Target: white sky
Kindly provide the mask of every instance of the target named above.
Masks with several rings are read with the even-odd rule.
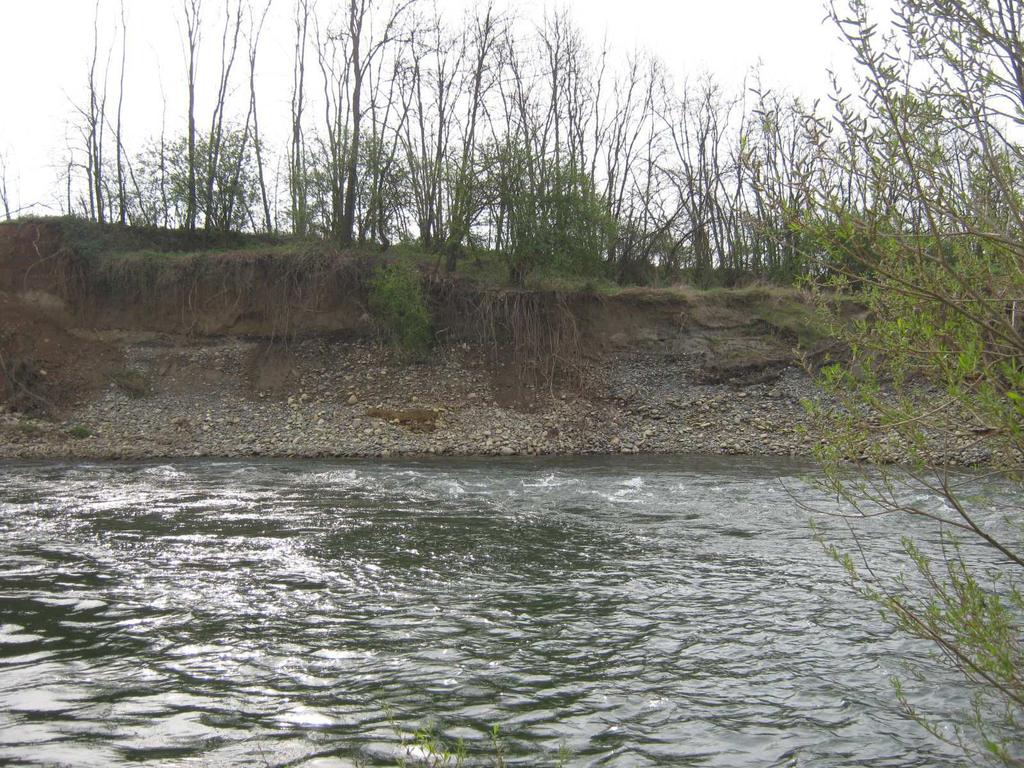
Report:
[[[851,58],[826,17],[822,0],[565,0],[557,4],[540,0],[505,0],[505,6],[520,18],[539,19],[546,8],[566,7],[596,46],[606,35],[613,51],[622,55],[639,48],[656,54],[676,78],[709,72],[727,88],[737,88],[751,68],[760,64],[763,83],[812,99],[828,96],[827,68],[849,69]],[[13,207],[53,204],[69,120],[73,114],[72,101],[83,99],[92,41],[93,0],[0,0],[4,6],[0,34],[0,70],[5,73],[0,121],[0,153],[7,158],[7,181]],[[127,145],[137,148],[141,140],[159,133],[164,91],[168,101],[168,134],[181,134],[185,95],[179,0],[127,0],[129,73],[126,84],[124,124]],[[275,0],[260,50],[259,92],[261,128],[268,130],[287,121],[293,31],[289,21],[293,0]],[[435,0],[453,23],[473,0]],[[100,0],[109,21],[101,33],[108,47],[119,0]],[[210,13],[204,40],[211,51],[218,45],[220,20]],[[111,93],[115,93],[119,51],[115,51],[111,72]],[[207,85],[218,76],[211,65],[205,72]],[[240,87],[247,62],[237,62]],[[317,0],[321,7],[332,7],[341,0]],[[212,12],[221,0],[204,0]]]

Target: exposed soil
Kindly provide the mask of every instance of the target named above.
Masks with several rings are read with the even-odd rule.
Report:
[[[89,337],[73,328],[68,322],[61,305],[39,304],[31,294],[27,298],[14,298],[8,294],[0,293],[0,403],[6,403],[10,408],[32,415],[60,415],[99,393],[110,379],[111,373],[120,367],[123,353],[118,347]]]

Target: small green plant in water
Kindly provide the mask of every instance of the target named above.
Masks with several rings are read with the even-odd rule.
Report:
[[[506,764],[505,761],[505,746],[500,737],[500,729],[497,724],[493,724],[491,729],[490,738],[491,744],[494,754],[493,756],[495,768],[504,768]]]
[[[471,758],[469,749],[463,739],[458,739],[454,746],[447,745],[435,731],[435,725],[429,724],[420,727],[412,734],[406,733],[398,722],[393,707],[385,703],[382,707],[386,718],[400,742],[401,754],[397,761],[398,768],[413,768],[413,766],[424,766],[428,768],[463,768]],[[500,727],[494,723],[488,733],[489,747],[485,756],[490,768],[506,768],[507,747],[501,735]],[[564,743],[559,748],[554,765],[558,768],[565,768],[571,753]],[[484,765],[474,760],[473,765]]]
[[[429,349],[433,340],[430,313],[425,301],[418,273],[412,266],[401,263],[394,263],[378,270],[371,284],[369,299],[371,308],[391,342],[401,350],[414,356],[423,356]]]

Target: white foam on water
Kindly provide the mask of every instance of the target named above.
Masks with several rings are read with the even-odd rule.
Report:
[[[12,645],[25,644],[42,640],[44,639],[41,635],[25,632],[23,626],[15,624],[4,624],[0,626],[0,645]]]
[[[169,655],[176,656],[186,657],[207,655],[221,652],[223,649],[218,646],[209,644],[189,644],[170,649],[166,651]]]
[[[304,486],[309,483],[341,489],[348,489],[362,485],[368,487],[374,485],[369,478],[363,478],[358,470],[352,469],[350,470],[332,470],[321,472],[308,473],[300,476],[301,484]]]
[[[187,473],[170,465],[159,465],[161,466],[148,467],[142,470],[139,474],[143,476],[151,477],[155,477],[163,479],[177,479],[187,477]]]
[[[539,478],[529,480],[525,480],[521,483],[523,488],[563,488],[576,486],[580,485],[582,481],[577,478],[570,478],[560,474],[552,473]]]
[[[107,603],[101,600],[95,599],[84,599],[77,601],[74,605],[74,610],[79,611],[96,609],[106,607]]]
[[[304,705],[299,705],[277,716],[278,722],[293,725],[316,727],[329,727],[335,725],[338,721],[334,718],[326,714]]]
[[[346,650],[324,649],[320,649],[311,654],[315,657],[332,660],[368,659],[376,657],[376,653],[371,651],[358,651]]]

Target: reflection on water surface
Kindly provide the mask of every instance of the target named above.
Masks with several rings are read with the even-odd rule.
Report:
[[[238,462],[131,465],[6,464],[0,472],[0,761],[107,766],[143,762],[164,765],[394,765],[398,752],[394,727],[410,731],[431,719],[446,738],[483,748],[491,723],[501,724],[513,764],[553,763],[561,746],[570,750],[570,765],[932,766],[956,763],[944,748],[898,714],[887,682],[904,657],[924,650],[889,632],[871,607],[851,598],[786,489],[813,496],[800,482],[802,465],[744,460],[599,460],[549,462],[485,461],[389,463]],[[961,695],[954,680],[940,677],[922,701],[941,709]],[[882,551],[899,546],[895,520],[868,530],[868,543]]]

